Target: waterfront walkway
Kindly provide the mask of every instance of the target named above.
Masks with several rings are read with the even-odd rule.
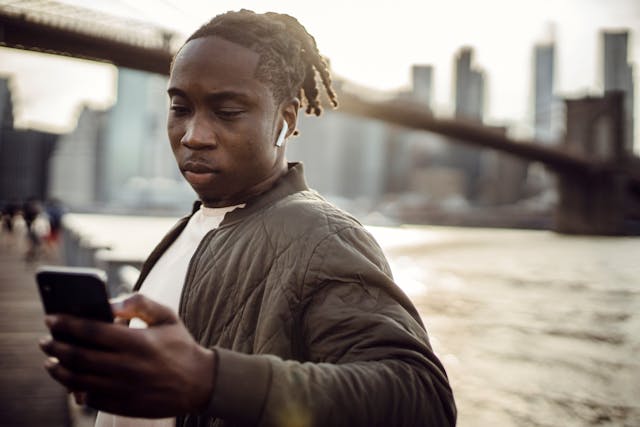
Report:
[[[43,321],[43,313],[34,279],[36,264],[27,264],[22,260],[21,251],[0,244],[0,427],[12,427],[71,426],[67,395],[63,388],[52,380],[43,369],[44,356],[38,347],[38,339],[47,333]]]

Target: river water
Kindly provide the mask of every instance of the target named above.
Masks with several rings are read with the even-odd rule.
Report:
[[[413,300],[423,318],[434,348],[446,367],[458,404],[460,426],[640,426],[640,238],[605,238],[561,236],[550,232],[414,226],[397,228],[369,227],[389,258],[397,282]],[[107,216],[71,215],[68,222],[85,234],[118,250],[131,252],[131,236],[138,236],[135,247],[142,257],[174,220]],[[126,223],[136,230],[127,232]]]
[[[389,242],[396,240],[396,244],[385,245],[398,282],[408,293],[421,312],[436,351],[446,366],[459,406],[459,426],[640,426],[640,239],[572,237],[537,231],[493,230],[427,227],[387,231]],[[401,232],[415,240],[404,245],[399,242]],[[422,243],[418,235],[426,236]]]

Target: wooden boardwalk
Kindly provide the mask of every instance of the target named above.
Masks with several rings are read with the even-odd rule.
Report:
[[[64,389],[50,378],[43,368],[44,356],[38,347],[38,339],[47,333],[43,321],[43,314],[34,279],[36,264],[26,264],[23,260],[20,251],[0,244],[0,427],[70,426],[71,422],[67,395]]]

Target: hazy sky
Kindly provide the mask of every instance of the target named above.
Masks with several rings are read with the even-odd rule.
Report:
[[[264,1],[154,0],[122,0],[112,1],[64,0],[69,3],[85,6],[121,16],[142,19],[188,34],[211,16],[230,9],[248,8],[252,10],[285,12],[297,17],[315,37],[322,53],[330,58],[335,74],[362,85],[382,90],[405,89],[409,87],[411,64],[432,64],[435,68],[435,101],[438,114],[451,113],[453,95],[451,78],[454,56],[462,45],[475,48],[475,63],[487,73],[488,95],[486,117],[490,123],[511,123],[526,131],[531,126],[532,52],[534,44],[554,39],[556,43],[556,91],[558,95],[598,94],[602,90],[601,49],[600,30],[625,28],[631,31],[629,58],[635,65],[636,97],[636,117],[640,123],[640,93],[638,80],[640,61],[640,0],[465,0],[431,1],[396,0],[392,2],[332,0],[317,2],[294,0]],[[80,102],[87,102],[97,107],[103,107],[113,102],[114,68],[110,66],[60,58],[50,58],[8,49],[0,49],[0,74],[13,74],[14,97],[18,106],[17,117],[21,125],[43,123],[62,128],[69,126]]]

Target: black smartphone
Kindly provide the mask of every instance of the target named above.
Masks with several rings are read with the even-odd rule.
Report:
[[[44,309],[47,314],[68,314],[89,319],[110,322],[114,320],[106,289],[106,273],[102,270],[91,268],[51,266],[40,266],[36,273],[36,279]]]

